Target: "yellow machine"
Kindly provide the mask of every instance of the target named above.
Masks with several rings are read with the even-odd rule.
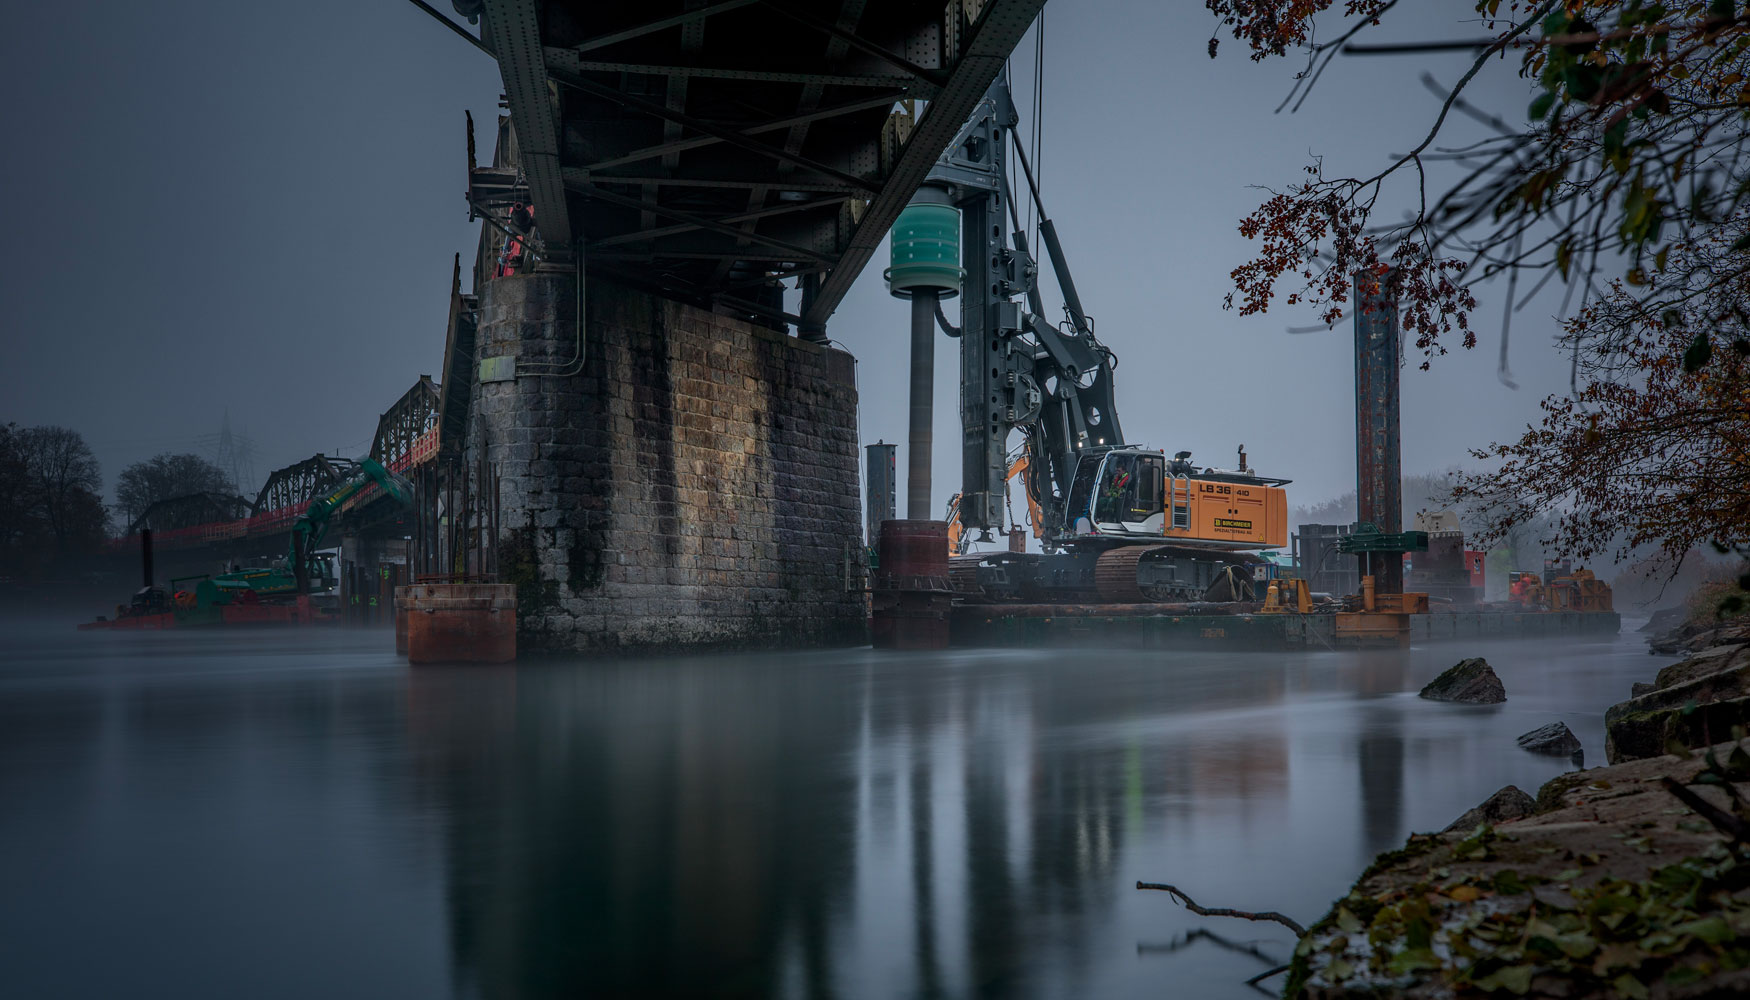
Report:
[[[1147,603],[1170,601],[1245,601],[1262,597],[1250,574],[1258,550],[1285,546],[1289,540],[1285,480],[1263,477],[1247,467],[1242,447],[1238,470],[1198,468],[1184,451],[1169,459],[1162,451],[1131,447],[1096,446],[1077,454],[1066,489],[1054,497],[1039,478],[1042,464],[1026,451],[1009,464],[1006,480],[1021,475],[1027,487],[1030,526],[1045,551],[1041,554],[1000,552],[966,556],[956,574],[962,592],[1003,600]],[[950,552],[958,557],[969,547],[956,498],[949,511]]]
[[[1285,578],[1269,581],[1266,590],[1264,603],[1258,612],[1262,614],[1308,614],[1312,612],[1313,604],[1309,585],[1304,579]]]
[[[971,543],[961,519],[960,503],[961,493],[955,493],[949,501],[947,511],[948,538],[950,555],[964,555]],[[1034,538],[1044,539],[1044,514],[1029,492],[1027,499],[1029,524]],[[1026,471],[1032,459],[1024,452],[1010,463],[1005,478],[1005,484]]]
[[[1094,579],[1102,600],[1129,602],[1169,600],[1248,600],[1255,596],[1244,568],[1258,560],[1248,552],[1287,545],[1286,480],[1261,477],[1247,467],[1242,447],[1239,471],[1197,468],[1183,451],[1170,460],[1160,451],[1125,447],[1090,451],[1082,456],[1067,497],[1061,542],[1075,550],[1099,552]]]
[[[1609,585],[1596,577],[1592,571],[1582,568],[1567,575],[1558,577],[1549,584],[1545,591],[1549,611],[1605,612],[1613,611],[1613,594]]]
[[[1509,601],[1520,605],[1529,611],[1609,612],[1614,610],[1612,588],[1588,569],[1582,568],[1547,580],[1532,572],[1513,572],[1509,574]]]
[[[1184,468],[1182,459],[1170,465],[1163,453],[1132,449],[1115,449],[1097,457],[1093,491],[1080,505],[1081,491],[1072,486],[1069,525],[1071,537],[1153,536],[1197,542],[1220,548],[1253,549],[1282,547],[1287,544],[1287,503],[1281,480],[1263,479],[1249,472],[1234,473]]]

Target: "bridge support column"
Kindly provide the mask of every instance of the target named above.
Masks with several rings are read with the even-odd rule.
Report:
[[[579,370],[566,367],[580,349],[572,274],[538,272],[488,280],[480,287],[469,461],[482,449],[503,478],[498,580],[518,585],[518,629],[525,648],[752,646],[858,643],[864,640],[865,622],[853,359],[847,353],[590,278]]]

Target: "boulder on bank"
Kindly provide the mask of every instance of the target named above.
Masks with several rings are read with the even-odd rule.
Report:
[[[1688,609],[1681,604],[1675,606],[1659,609],[1653,612],[1647,621],[1637,630],[1643,632],[1663,633],[1682,624],[1688,613]]]
[[[1463,659],[1420,690],[1420,696],[1425,699],[1473,704],[1498,704],[1507,700],[1503,685],[1487,661],[1480,657]]]
[[[1649,652],[1655,655],[1670,655],[1699,651],[1721,645],[1750,643],[1750,625],[1701,622],[1688,622],[1649,640]]]
[[[1739,960],[1741,929],[1750,918],[1750,892],[1738,878],[1745,862],[1722,862],[1725,837],[1673,798],[1660,780],[1670,776],[1721,808],[1728,802],[1723,789],[1692,785],[1704,762],[1697,756],[1660,758],[1559,776],[1539,790],[1540,811],[1506,825],[1411,836],[1403,848],[1383,854],[1298,944],[1283,995],[1331,1000],[1448,1000],[1455,995],[1558,996],[1582,1000],[1646,997],[1675,1000],[1750,996],[1750,969]],[[1715,745],[1715,755],[1724,760],[1736,744]],[[1734,782],[1739,795],[1750,795],[1750,781]]]
[[[1536,801],[1528,794],[1514,785],[1508,785],[1499,790],[1483,802],[1467,811],[1441,832],[1468,832],[1483,824],[1495,825],[1531,815],[1536,810]]]
[[[1750,723],[1750,647],[1735,643],[1709,649],[1660,671],[1653,689],[1637,688],[1637,695],[1606,710],[1606,758],[1612,764],[1667,754],[1675,746],[1691,747],[1713,742],[1736,726]]]
[[[1750,664],[1750,645],[1732,644],[1716,646],[1702,651],[1678,663],[1664,667],[1657,674],[1653,686],[1654,690],[1672,687],[1725,671],[1738,669]]]
[[[1535,729],[1518,737],[1517,742],[1520,747],[1528,751],[1572,757],[1579,755],[1583,752],[1582,744],[1563,722],[1558,721]]]

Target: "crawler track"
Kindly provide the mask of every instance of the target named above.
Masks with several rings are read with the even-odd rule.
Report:
[[[1169,549],[1167,545],[1126,545],[1101,554],[1095,568],[1095,581],[1101,600],[1114,603],[1150,603],[1154,600],[1143,591],[1138,582],[1138,566],[1149,553]]]
[[[1100,555],[1095,568],[1095,580],[1100,599],[1115,603],[1157,603],[1165,601],[1193,601],[1205,598],[1202,586],[1165,592],[1155,589],[1145,589],[1139,582],[1139,566],[1147,560],[1158,558],[1190,558],[1219,569],[1229,565],[1256,562],[1256,556],[1245,552],[1180,544],[1159,544],[1155,545],[1127,545],[1114,548]]]
[[[954,593],[966,596],[982,595],[983,591],[978,581],[978,566],[983,557],[978,555],[954,556],[950,558],[949,576]]]

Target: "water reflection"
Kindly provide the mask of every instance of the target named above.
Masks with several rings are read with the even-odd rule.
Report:
[[[662,996],[870,996],[1255,995],[1242,984],[1289,943],[1273,926],[1210,924],[1132,886],[1137,879],[1178,882],[1204,902],[1315,916],[1376,851],[1445,822],[1508,780],[1530,789],[1563,766],[1516,750],[1511,737],[1557,716],[1598,746],[1601,709],[1648,666],[1634,645],[1532,646],[1490,654],[1512,693],[1508,705],[1485,711],[1418,701],[1413,692],[1454,658],[1440,649],[1378,655],[995,651],[907,657],[869,652],[530,664],[507,670],[408,670],[390,656],[353,652],[354,638],[326,637],[269,656],[237,640],[178,639],[95,654],[61,639],[0,669],[0,962],[41,996],[125,993],[129,976],[71,962],[90,943],[181,996],[234,995],[235,976],[252,969],[257,995]]]
[[[1081,683],[1041,657],[1021,671],[993,655],[905,661],[858,652],[826,664],[807,657],[674,661],[587,668],[552,664],[508,672],[427,670],[407,675],[407,724],[419,800],[446,818],[449,920],[459,980],[472,992],[509,997],[599,993],[787,995],[1016,995],[1036,983],[1040,962],[1085,966],[1098,919],[1125,888],[1118,864],[1151,813],[1189,815],[1205,795],[1252,802],[1286,793],[1289,751],[1281,734],[1207,734],[1184,746],[1164,739],[1157,707],[1147,703],[1163,679],[1139,675],[1131,692]],[[1182,706],[1259,703],[1281,697],[1282,678],[1242,680],[1226,673],[1208,675]]]

